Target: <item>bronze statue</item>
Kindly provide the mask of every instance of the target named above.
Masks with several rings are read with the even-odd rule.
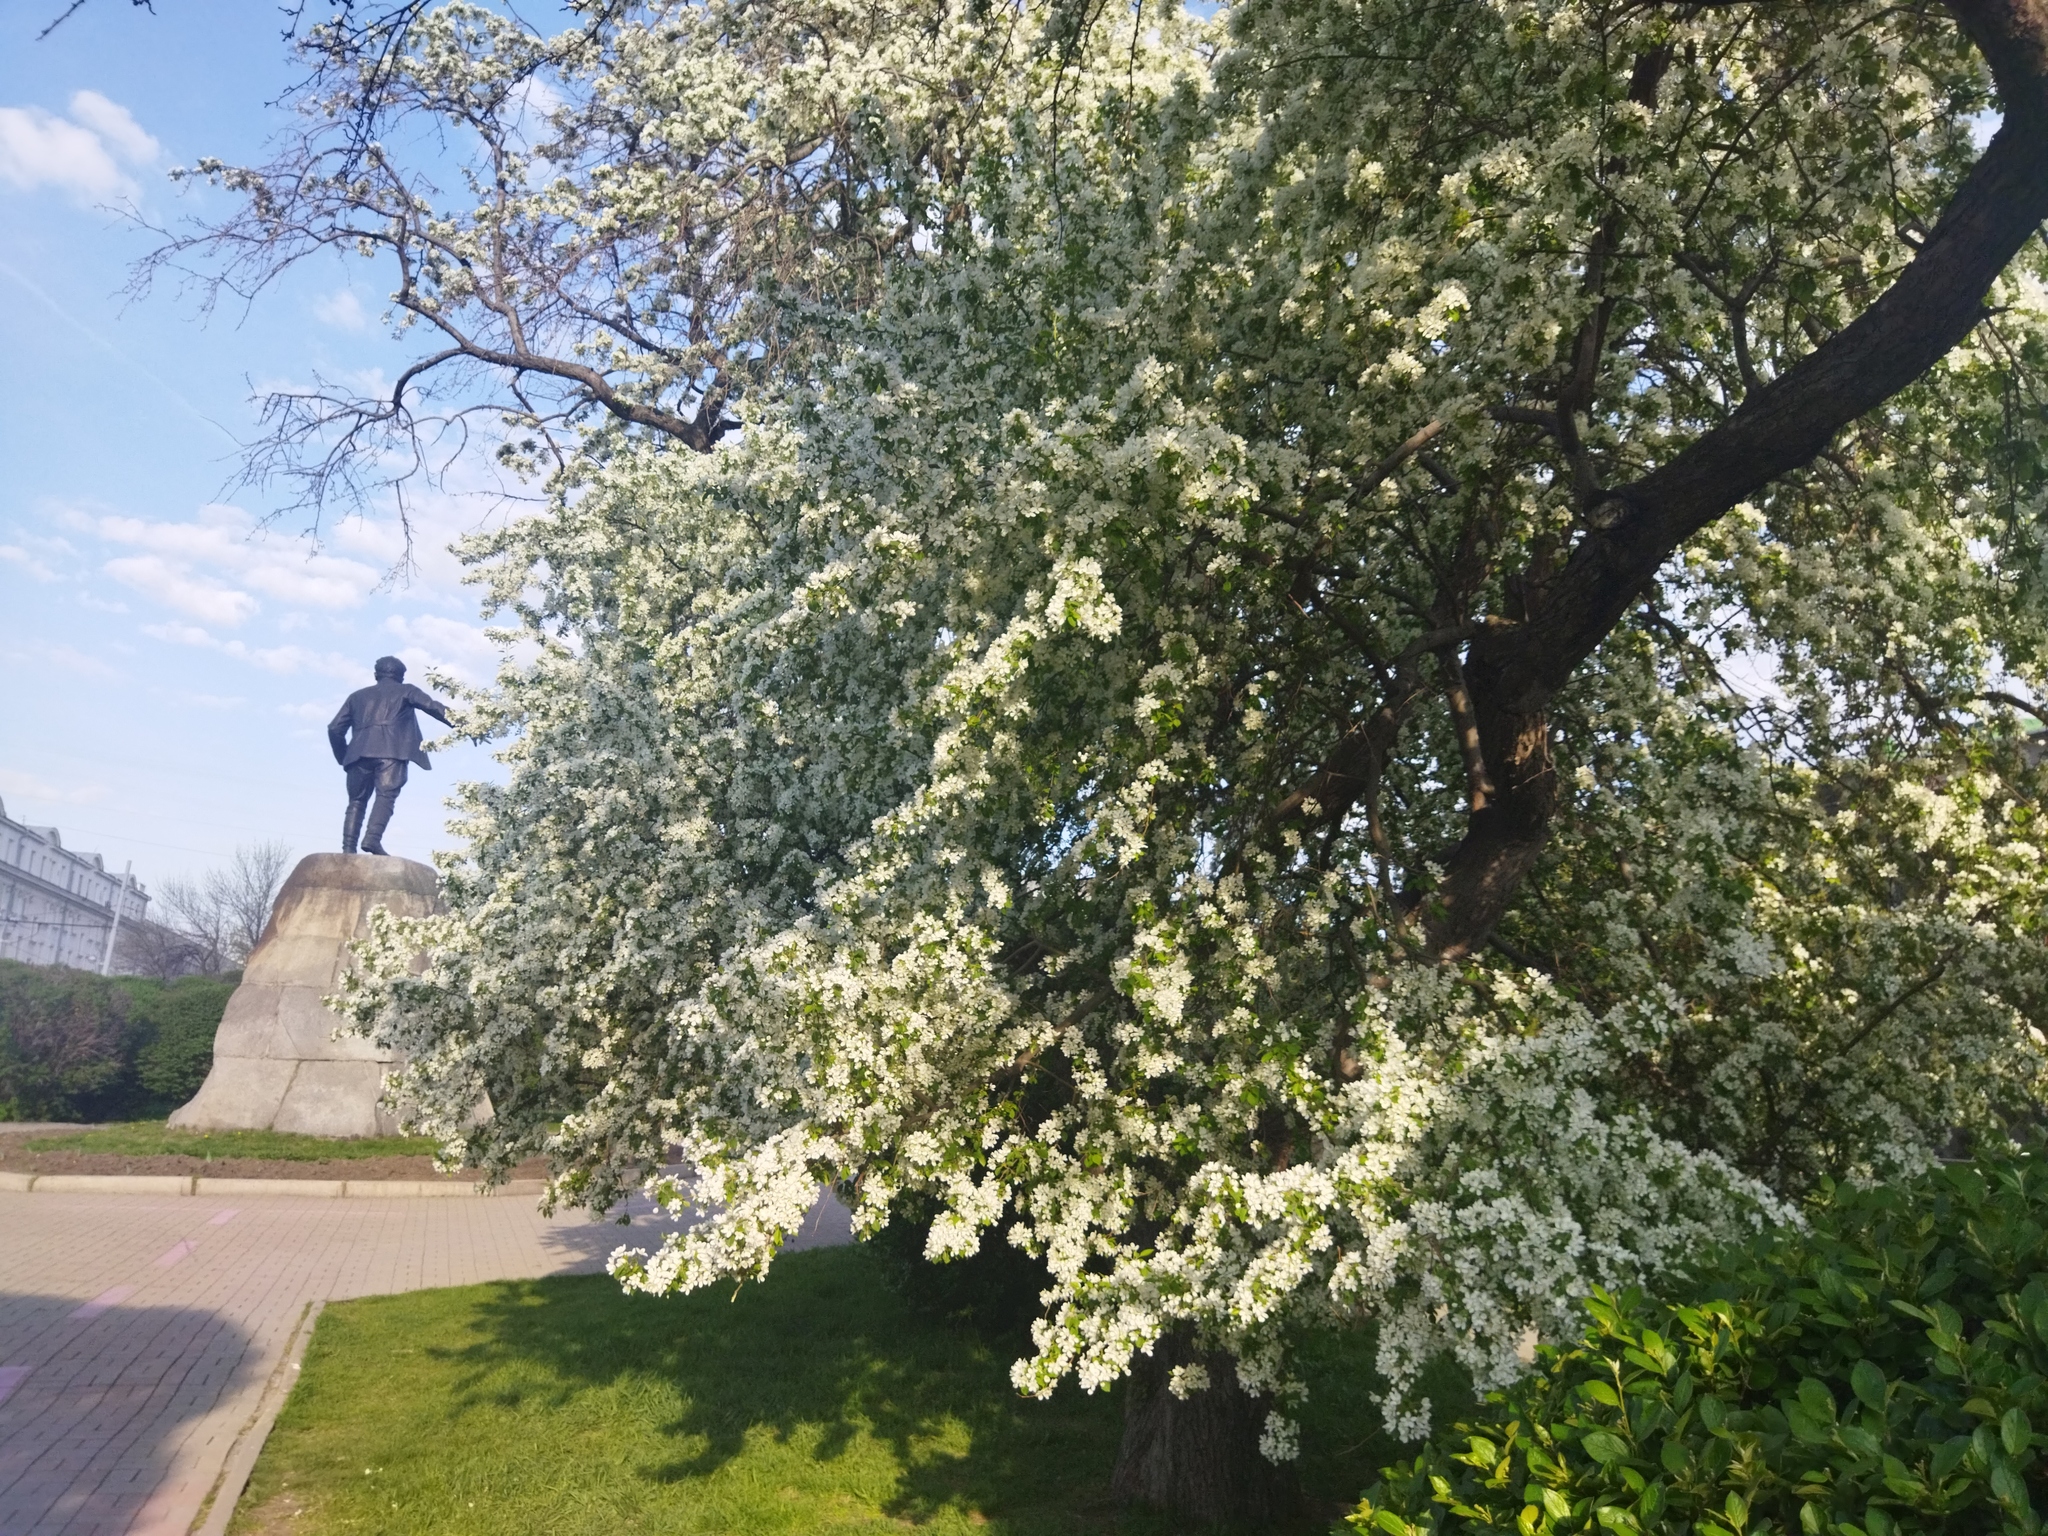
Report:
[[[451,724],[445,706],[420,689],[404,682],[405,666],[397,657],[385,656],[374,663],[375,684],[351,693],[327,729],[335,760],[346,769],[348,802],[343,828],[343,853],[356,853],[358,829],[362,829],[362,852],[383,856],[382,838],[407,777],[409,762],[431,770],[415,711],[424,711],[446,725]],[[364,808],[375,791],[375,803],[363,828]]]

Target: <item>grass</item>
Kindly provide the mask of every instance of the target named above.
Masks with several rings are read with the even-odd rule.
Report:
[[[678,1298],[627,1297],[605,1276],[513,1282],[334,1303],[321,1316],[296,1387],[269,1439],[230,1530],[238,1536],[289,1530],[299,1536],[468,1536],[640,1532],[727,1536],[927,1530],[935,1536],[1167,1536],[1174,1523],[1116,1512],[1105,1495],[1120,1432],[1119,1400],[1066,1388],[1048,1403],[1018,1399],[1006,1377],[1016,1347],[920,1317],[880,1279],[884,1269],[868,1248],[839,1248],[784,1256],[766,1283]],[[1393,1452],[1366,1397],[1367,1356],[1355,1339],[1310,1362],[1315,1397],[1304,1421],[1303,1484],[1318,1509],[1293,1529],[1320,1532]]]
[[[30,1151],[104,1153],[132,1156],[185,1155],[223,1159],[254,1159],[299,1161],[351,1160],[375,1157],[433,1155],[438,1145],[432,1139],[397,1137],[335,1139],[271,1131],[192,1131],[168,1128],[163,1120],[150,1120],[102,1126],[83,1131],[55,1133],[28,1138],[23,1145]]]

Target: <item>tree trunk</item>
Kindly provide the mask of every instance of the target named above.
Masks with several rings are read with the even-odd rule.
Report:
[[[1159,1508],[1194,1526],[1228,1526],[1251,1530],[1266,1529],[1295,1510],[1299,1495],[1292,1469],[1268,1462],[1258,1447],[1268,1405],[1240,1386],[1230,1355],[1201,1353],[1184,1325],[1165,1333],[1149,1356],[1136,1356],[1126,1387],[1125,1427],[1111,1486],[1117,1500]],[[1176,1367],[1195,1363],[1207,1368],[1210,1386],[1183,1399],[1168,1390],[1169,1375]]]

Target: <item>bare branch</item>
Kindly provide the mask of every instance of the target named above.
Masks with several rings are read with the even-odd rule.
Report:
[[[780,94],[775,114],[737,112],[723,136],[700,142],[667,126],[663,90],[671,60],[691,48],[738,60],[754,80],[777,81],[821,41],[816,21],[785,11],[746,11],[740,28],[688,11],[641,17],[623,0],[584,6],[570,31],[544,37],[509,14],[436,11],[420,0],[370,9],[335,0],[317,26],[298,8],[288,18],[310,72],[288,99],[299,125],[262,166],[205,161],[191,173],[241,197],[241,210],[224,221],[167,232],[130,281],[135,294],[164,279],[192,290],[205,310],[225,300],[248,304],[297,264],[335,254],[383,264],[397,334],[433,333],[389,391],[361,392],[325,381],[273,393],[264,403],[265,435],[247,451],[243,483],[285,483],[315,529],[330,497],[398,496],[415,479],[432,485],[478,434],[512,439],[500,457],[514,467],[564,467],[584,434],[615,430],[706,453],[734,430],[746,398],[760,383],[816,355],[815,305],[859,303],[883,262],[908,254],[914,229],[895,214],[903,206],[955,207],[948,190],[972,158],[978,119],[945,105],[1005,71],[1005,49],[972,56],[981,80],[955,79],[957,60],[935,60],[947,83],[911,157],[868,144],[854,104]],[[462,184],[446,193],[391,148],[427,134],[450,144]],[[873,43],[872,20],[850,14],[827,29],[830,44],[854,52]],[[496,432],[471,419],[479,410],[503,420]]]

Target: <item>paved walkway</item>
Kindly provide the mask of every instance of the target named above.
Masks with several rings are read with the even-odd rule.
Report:
[[[194,1527],[239,1438],[247,1437],[272,1378],[283,1388],[295,1339],[314,1302],[494,1280],[599,1270],[620,1241],[659,1241],[653,1229],[594,1223],[582,1212],[543,1219],[529,1197],[357,1200],[266,1195],[243,1198],[0,1193],[0,1536],[183,1536]],[[846,1240],[844,1211],[823,1203],[799,1246]]]

